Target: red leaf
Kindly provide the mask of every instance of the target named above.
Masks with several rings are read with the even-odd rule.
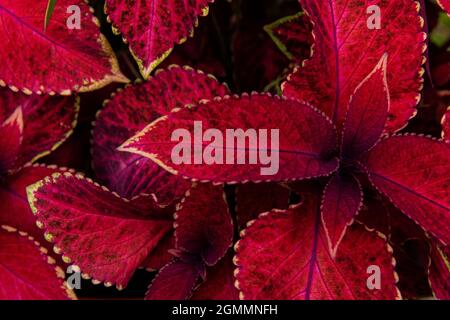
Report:
[[[27,234],[10,227],[2,226],[0,230],[0,300],[65,300],[69,298],[76,299],[75,295],[66,285],[64,281],[65,274],[63,270],[55,266],[55,261],[51,258],[45,255],[46,250],[39,247],[39,243],[33,241]]]
[[[446,13],[450,16],[450,1],[448,0],[437,0],[437,2]]]
[[[223,96],[229,92],[227,87],[217,82],[213,77],[186,67],[182,68],[173,66],[166,70],[157,72],[154,78],[145,83],[127,87],[122,91],[117,92],[106,104],[98,116],[93,134],[93,164],[96,174],[100,181],[124,197],[130,198],[141,193],[155,193],[162,202],[170,201],[175,197],[182,197],[191,184],[178,177],[167,173],[154,163],[145,157],[116,151],[118,146],[144,128],[147,124],[168,113],[174,108],[192,104],[202,99],[211,99],[216,96]]]
[[[215,0],[195,0],[187,2],[174,0],[165,1],[155,0],[147,0],[135,2],[120,0],[106,0],[105,10],[108,15],[109,19],[113,24],[113,31],[117,33],[121,32],[126,40],[130,45],[130,49],[135,57],[144,78],[148,78],[153,69],[163,61],[171,52],[175,44],[184,42],[188,36],[193,36],[194,28],[198,23],[198,17],[208,15],[208,5]]]
[[[449,247],[442,247],[437,244],[433,243],[431,251],[431,263],[429,268],[430,278],[430,282],[435,296],[439,299],[446,300],[450,300],[450,251]]]
[[[383,55],[379,63],[369,75],[358,86],[350,99],[349,107],[344,124],[343,143],[342,147],[344,156],[351,158],[357,156],[371,148],[380,138],[386,125],[390,104],[389,90],[387,86],[386,69],[387,55]]]
[[[22,110],[19,106],[0,126],[0,151],[1,149],[0,158],[0,177],[5,174],[13,168],[16,161],[19,155],[21,145],[23,137],[23,119]]]
[[[160,269],[170,262],[173,258],[173,255],[168,251],[175,248],[175,238],[173,232],[169,232],[159,243],[157,247],[150,253],[146,259],[140,266],[148,271],[155,271]]]
[[[350,97],[358,84],[366,77],[383,54],[387,52],[389,56],[388,63],[389,69],[388,80],[391,96],[391,105],[387,131],[392,132],[403,127],[415,112],[415,108],[420,98],[424,71],[421,67],[425,60],[422,55],[424,51],[426,35],[423,31],[423,20],[419,15],[420,9],[417,2],[409,0],[386,0],[365,2],[357,0],[327,0],[323,1],[300,0],[302,7],[312,20],[315,39],[312,58],[304,63],[304,67],[300,68],[292,74],[284,85],[283,92],[286,96],[309,102],[327,114],[340,128],[346,113]],[[376,5],[380,8],[381,20],[380,29],[368,29],[368,23],[373,14],[367,13],[369,5]]]
[[[311,56],[311,46],[313,45],[314,41],[312,34],[312,27],[308,17],[302,12],[300,13],[282,18],[264,27],[264,30],[267,32],[278,47],[290,60],[299,63]]]
[[[152,197],[140,197],[130,201],[126,201],[80,175],[74,175],[70,173],[61,174],[57,173],[27,188],[28,198],[33,212],[36,216],[39,224],[46,230],[46,239],[55,243],[56,252],[64,254],[63,259],[67,262],[73,261],[84,273],[98,281],[106,282],[107,286],[116,283],[119,288],[125,286],[134,272],[157,246],[161,240],[172,228],[171,215],[173,208],[169,207],[160,207]]]
[[[66,140],[72,133],[72,131],[76,124],[79,110],[79,102],[78,98],[72,97],[59,97],[41,96],[33,95],[29,96],[19,93],[15,93],[8,89],[0,88],[0,123],[6,121],[17,109],[20,105],[23,122],[22,140],[19,153],[13,167],[8,168],[12,171],[15,171],[26,164],[33,162],[47,155],[54,150]],[[0,154],[8,152],[1,147]]]
[[[150,124],[142,131],[118,149],[148,157],[172,173],[181,175],[189,179],[207,181],[233,183],[247,181],[281,181],[291,179],[301,179],[326,175],[337,169],[338,161],[330,156],[329,151],[336,149],[336,133],[329,120],[307,104],[265,95],[244,95],[240,97],[227,97],[205,102],[195,106],[174,110],[166,117],[161,118]],[[220,131],[221,135],[226,138],[226,129],[236,130],[241,129],[244,133],[251,129],[256,135],[261,129],[271,133],[275,130],[279,130],[279,146],[273,146],[273,139],[267,135],[265,146],[253,147],[258,144],[257,139],[245,139],[253,141],[238,149],[233,139],[227,143],[218,138],[205,148],[207,161],[212,159],[207,153],[208,149],[218,149],[211,165],[183,164],[192,160],[188,153],[189,160],[179,164],[173,164],[172,154],[175,147],[180,147],[180,143],[171,141],[172,134],[177,130],[183,130],[193,136],[195,124],[201,123],[203,130],[214,128]],[[272,175],[261,175],[270,167],[260,164],[248,164],[251,155],[264,153],[268,154],[269,150],[273,159],[271,163],[273,171],[278,168],[278,172]],[[195,158],[203,155],[203,141],[195,141],[202,138],[196,135],[197,138],[182,142],[183,149],[194,150]],[[236,158],[238,154],[245,155],[245,164],[238,164]],[[225,161],[233,157],[227,164],[219,164]]]
[[[204,184],[200,184],[192,187],[187,195],[183,200],[175,215],[175,226],[176,248],[195,255],[199,255],[206,264],[210,266],[215,265],[225,254],[232,245],[233,237],[233,222],[228,210],[228,206],[225,200],[225,194],[222,186],[215,187]]]
[[[446,142],[450,142],[450,106],[447,111],[442,120],[442,129],[443,127],[442,133],[442,137]]]
[[[205,282],[195,291],[192,297],[192,300],[239,300],[239,293],[234,284],[234,267],[231,254],[227,254],[224,258],[219,261],[216,266],[212,267],[207,270]]]
[[[129,81],[120,72],[116,58],[106,39],[99,31],[98,22],[83,0],[60,0],[55,8],[51,22],[45,32],[43,28],[47,1],[32,1],[4,0],[0,5],[0,42],[2,46],[0,52],[0,60],[9,62],[0,64],[0,85],[7,85],[15,91],[20,90],[26,93],[55,93],[67,95],[72,91],[79,92],[90,91],[104,86],[114,81],[121,82]],[[69,20],[73,19],[67,9],[76,4],[80,9],[80,29],[72,29],[68,27]]]
[[[204,272],[202,264],[197,264],[190,261],[186,261],[177,259],[170,263],[160,270],[160,271],[153,281],[146,295],[146,300],[182,300],[187,299],[192,295],[192,291],[198,283],[200,277]]]
[[[346,232],[347,227],[351,225],[362,206],[363,202],[363,195],[362,188],[358,179],[351,175],[335,174],[331,179],[325,189],[322,200],[321,217],[329,249],[334,258],[339,246]]]
[[[390,251],[386,246],[386,242],[375,234],[367,231],[360,224],[355,224],[350,227],[340,245],[336,258],[332,258],[328,249],[326,237],[320,225],[320,211],[317,201],[306,198],[304,204],[286,211],[274,211],[263,215],[242,233],[242,237],[235,247],[237,254],[234,261],[238,267],[236,272],[237,286],[241,292],[241,298],[250,300],[269,299],[281,300],[324,299],[391,299],[398,298],[399,294],[395,285],[396,279]],[[370,266],[380,267],[381,285],[380,290],[369,290],[366,280],[371,276],[367,271]]]
[[[366,164],[371,181],[381,192],[388,196],[394,205],[429,232],[435,236],[444,243],[450,243],[450,144],[420,136],[404,135],[406,136],[395,136],[381,141],[369,154]]]
[[[26,187],[56,172],[61,172],[63,171],[55,167],[48,167],[40,165],[35,165],[31,166],[27,166],[15,174],[7,177],[0,183],[0,224],[12,226],[25,232],[32,236],[37,240],[44,245],[46,244],[42,230],[38,229],[36,225],[36,220],[31,211],[27,198],[26,191]],[[51,246],[44,246],[46,247],[51,249]]]
[[[256,184],[252,183],[245,183],[247,184],[238,185],[236,189],[236,206],[237,218],[240,229],[244,228],[248,222],[257,218],[259,214],[270,211],[273,209],[287,209],[289,206],[290,190],[285,187],[275,183],[260,183]]]

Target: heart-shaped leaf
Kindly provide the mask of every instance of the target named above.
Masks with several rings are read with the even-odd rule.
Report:
[[[337,169],[338,161],[329,154],[330,150],[336,149],[336,132],[329,119],[307,104],[299,102],[261,94],[255,94],[250,96],[246,95],[216,99],[185,108],[173,110],[170,114],[157,120],[121,146],[119,150],[126,151],[148,157],[172,173],[181,175],[189,179],[207,181],[232,183],[248,181],[281,181],[291,179],[301,179],[327,175]],[[254,161],[258,154],[261,161]],[[172,139],[179,134],[178,139]]]
[[[114,81],[127,83],[128,79],[121,74],[114,54],[105,37],[100,33],[97,20],[90,11],[88,6],[83,0],[59,0],[52,17],[52,22],[44,32],[44,23],[47,6],[47,0],[28,1],[18,0],[3,0],[0,4],[0,42],[2,46],[0,50],[0,60],[9,62],[0,64],[0,85],[9,87],[15,91],[20,90],[26,93],[44,93],[69,95],[72,91],[81,92],[95,90]]]
[[[105,10],[108,15],[108,19],[112,22],[115,33],[122,33],[124,38],[130,44],[130,49],[138,64],[141,72],[144,78],[148,78],[155,67],[161,63],[171,52],[175,44],[184,42],[188,36],[193,36],[194,28],[198,23],[198,17],[208,15],[208,4],[214,2],[214,0],[197,0],[187,1],[170,0],[166,1],[156,0],[130,1],[120,0],[106,0],[105,5]]]
[[[62,144],[71,134],[76,124],[79,110],[79,102],[78,98],[72,97],[54,97],[33,95],[29,96],[19,93],[15,93],[8,89],[0,88],[0,123],[3,123],[15,115],[22,118],[20,126],[23,126],[21,141],[20,145],[15,144],[9,147],[2,147],[0,142],[0,158],[19,146],[19,152],[12,166],[8,168],[11,171],[16,171],[24,165],[35,161],[48,154]],[[14,139],[11,136],[6,142],[11,143]]]
[[[392,201],[392,203],[404,213],[445,244],[450,244],[450,144],[420,136],[405,135],[392,137],[382,141],[369,153],[366,164],[370,179],[375,186]]]
[[[71,173],[57,173],[27,188],[28,199],[33,212],[36,216],[38,223],[46,232],[46,239],[55,243],[55,251],[64,254],[63,259],[68,262],[73,261],[86,275],[91,277],[95,280],[104,282],[108,285],[116,284],[120,288],[126,286],[132,274],[158,245],[161,240],[172,228],[172,221],[173,207],[161,207],[152,196],[141,197],[128,201],[121,198],[80,175],[75,175]]]
[[[309,102],[324,112],[340,127],[345,117],[351,95],[357,86],[370,72],[385,52],[389,55],[388,61],[389,71],[387,78],[391,96],[390,116],[387,125],[387,131],[392,132],[402,128],[415,113],[415,108],[419,100],[423,81],[422,76],[424,72],[422,65],[425,61],[424,56],[426,35],[423,31],[423,19],[419,16],[420,7],[415,0],[386,0],[365,2],[357,0],[327,0],[323,1],[307,0],[300,0],[303,9],[312,19],[315,41],[312,58],[304,62],[304,66],[295,71],[283,86],[283,92],[286,96]]]
[[[251,300],[270,299],[277,300],[368,299],[394,299],[400,296],[395,284],[396,280],[391,253],[385,241],[374,233],[368,231],[360,224],[353,224],[345,234],[335,258],[330,255],[325,234],[320,222],[320,214],[319,201],[306,196],[304,204],[285,211],[276,210],[262,215],[241,233],[241,240],[235,245],[236,255],[234,261],[237,266],[236,275],[236,285],[239,289],[241,299]]]
[[[46,249],[39,247],[39,244],[26,234],[11,227],[3,226],[0,229],[0,300],[66,300],[69,298],[76,299],[74,293],[69,289],[64,281],[65,274],[63,270],[55,266],[55,261],[46,255]]]
[[[217,82],[212,76],[187,68],[173,66],[166,70],[158,71],[156,75],[146,83],[126,87],[123,91],[117,92],[105,105],[98,116],[93,133],[93,164],[95,172],[101,182],[124,197],[130,198],[141,193],[155,193],[162,202],[170,201],[174,198],[182,197],[190,185],[183,179],[167,173],[156,164],[144,157],[122,152],[116,150],[122,143],[144,128],[147,124],[168,113],[174,108],[183,107],[188,104],[192,104],[202,99],[211,99],[217,96],[223,96],[229,92],[227,87]]]

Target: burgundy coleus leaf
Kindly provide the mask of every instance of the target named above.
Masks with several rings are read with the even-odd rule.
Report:
[[[448,0],[437,0],[437,2],[444,11],[450,16],[450,1]]]
[[[146,300],[184,300],[190,298],[194,289],[199,283],[201,277],[204,276],[205,270],[204,264],[200,261],[190,257],[183,259],[176,259],[163,267],[153,280],[146,295]]]
[[[280,184],[274,183],[247,183],[236,186],[236,208],[237,218],[239,225],[239,229],[245,228],[247,222],[255,219],[262,213],[267,212],[273,209],[287,209],[289,206],[290,194],[290,190]]]
[[[6,174],[14,165],[19,155],[23,137],[23,116],[21,107],[18,107],[0,126],[0,148],[1,152],[0,157],[0,176]]]
[[[391,96],[391,104],[387,128],[390,133],[403,127],[415,113],[415,108],[420,98],[424,71],[421,67],[425,60],[422,55],[426,47],[425,42],[426,34],[422,32],[424,22],[419,14],[420,8],[417,2],[412,0],[384,0],[380,1],[338,0],[317,1],[313,0],[300,0],[303,9],[311,18],[315,40],[312,58],[304,62],[303,66],[294,72],[283,86],[283,95],[309,102],[324,112],[340,127],[344,121],[350,97],[359,83],[368,75],[382,55],[387,52],[389,56],[388,61],[389,71],[387,79]],[[380,10],[381,23],[379,29],[375,28],[373,9],[375,4]]]
[[[230,252],[213,267],[207,269],[206,273],[205,282],[198,287],[191,298],[193,300],[239,300],[239,293],[234,284],[234,265],[232,261],[232,254]]]
[[[367,231],[362,225],[355,223],[346,232],[335,258],[330,255],[324,230],[321,226],[319,200],[306,196],[304,203],[284,211],[277,210],[263,214],[241,233],[241,240],[235,245],[236,255],[234,261],[237,266],[236,275],[236,285],[239,289],[241,299],[253,300],[266,299],[282,300],[363,299],[393,299],[401,297],[395,285],[396,281],[391,251],[386,242],[375,233]],[[368,270],[374,267],[378,270],[381,278],[379,290],[372,290],[368,288],[369,278]]]
[[[71,173],[56,173],[27,188],[28,200],[40,226],[44,229],[46,239],[55,243],[55,252],[64,254],[63,260],[77,265],[86,276],[109,285],[115,284],[119,288],[125,287],[134,271],[139,267],[149,254],[155,250],[159,243],[172,228],[172,215],[175,208],[160,206],[153,196],[137,197],[130,201],[121,198],[80,175],[75,175]]]
[[[24,232],[18,231],[14,228],[3,225],[0,229],[0,300],[57,300],[76,299],[75,294],[68,287],[64,280],[65,275],[63,270],[55,266],[55,261],[46,255],[46,249],[40,247],[38,242]]]
[[[27,201],[26,187],[56,172],[62,172],[67,171],[53,166],[35,165],[25,167],[17,173],[5,177],[0,184],[0,224],[7,225],[17,228],[33,237],[47,248],[51,249],[53,247],[48,245],[44,238],[43,232],[36,225],[36,220]]]
[[[302,12],[300,13],[282,18],[264,27],[264,29],[270,36],[279,49],[291,60],[298,63],[311,56],[311,47],[314,42],[312,34],[312,27],[308,17]]]
[[[201,102],[197,105],[174,110],[168,115],[153,122],[138,134],[123,144],[118,150],[126,151],[148,157],[172,173],[196,180],[232,183],[251,181],[280,181],[292,179],[301,179],[327,175],[336,170],[339,161],[329,153],[336,149],[336,132],[329,119],[306,103],[260,94],[228,97]],[[251,139],[245,139],[245,135],[249,135]],[[257,156],[261,161],[254,161]]]
[[[445,244],[450,244],[450,145],[438,140],[434,140],[421,136],[405,135],[403,136],[393,136],[382,141],[370,151],[365,162],[370,179],[375,187],[389,198],[396,207]]]
[[[145,299],[186,299],[190,297],[193,290],[205,277],[206,266],[214,266],[226,253],[233,243],[233,222],[228,210],[228,206],[226,202],[223,187],[200,184],[192,187],[180,204],[175,215],[175,235],[176,241],[175,250],[171,252],[176,256],[174,260],[161,269],[149,288]]]
[[[332,256],[335,257],[340,243],[344,237],[347,227],[351,225],[362,206],[363,202],[363,194],[361,185],[357,178],[352,175],[338,173],[331,178],[326,187],[322,198],[321,213],[321,217],[328,245]]]
[[[167,173],[156,164],[144,157],[122,152],[116,150],[122,143],[144,128],[149,123],[164,115],[169,114],[172,109],[182,107],[188,104],[193,104],[202,99],[211,99],[217,96],[223,96],[229,92],[228,88],[209,75],[187,68],[173,66],[168,69],[160,71],[151,79],[147,82],[130,86],[116,93],[105,105],[98,115],[93,134],[93,165],[96,175],[101,182],[124,197],[130,198],[141,193],[155,193],[162,202],[167,202],[184,195],[190,184],[183,179]]]
[[[233,237],[233,221],[228,210],[228,206],[225,199],[225,194],[222,186],[215,187],[205,184],[200,184],[192,187],[189,191],[187,195],[179,205],[178,209],[175,215],[175,226],[176,248],[179,250],[200,256],[202,260],[206,265],[211,266],[215,265],[225,254],[232,245]]]
[[[169,232],[159,243],[157,247],[152,251],[141,265],[141,267],[145,269],[150,272],[159,270],[167,264],[173,260],[173,255],[169,252],[175,248],[175,238],[173,232]]]
[[[429,266],[429,273],[430,283],[434,294],[436,298],[444,300],[450,300],[450,250],[448,246],[441,246],[436,243],[432,243],[431,254],[431,263]]]
[[[446,142],[450,142],[450,107],[449,107],[441,122],[442,126],[442,137]]]
[[[141,72],[144,78],[148,78],[155,67],[165,59],[171,52],[175,44],[179,44],[184,42],[188,36],[193,36],[194,28],[198,23],[198,17],[207,15],[209,10],[207,6],[215,0],[194,0],[189,2],[174,0],[165,1],[157,0],[132,1],[118,0],[106,0],[105,5],[105,10],[108,15],[108,20],[112,22],[114,33],[122,33],[124,38],[130,44],[130,49],[138,64]]]
[[[9,62],[0,64],[0,85],[9,87],[15,91],[20,90],[26,93],[55,93],[67,95],[73,91],[80,92],[97,89],[114,81],[121,82],[128,82],[127,78],[121,74],[114,54],[106,39],[100,32],[98,22],[85,2],[81,0],[60,0],[55,8],[52,17],[52,21],[45,31],[43,27],[47,4],[47,0],[30,1],[2,0],[0,4],[0,41],[2,45],[0,52],[0,60]],[[71,15],[75,13],[79,10],[79,28],[70,27],[71,24],[77,23]],[[68,8],[72,8],[72,12],[67,13]]]
[[[0,124],[10,123],[10,126],[1,126],[0,145],[0,175],[8,171],[15,172],[26,164],[33,162],[48,154],[54,150],[70,136],[76,124],[79,108],[79,102],[78,98],[72,97],[60,97],[42,96],[34,95],[28,96],[21,93],[15,93],[8,89],[0,88]],[[22,132],[19,137],[17,131]],[[10,133],[4,132],[6,130]]]
[[[385,53],[374,69],[358,86],[350,99],[349,106],[344,123],[342,147],[342,153],[344,157],[354,158],[371,148],[380,138],[384,130],[388,118],[388,114],[390,107],[390,99],[387,81],[386,63],[388,58]]]

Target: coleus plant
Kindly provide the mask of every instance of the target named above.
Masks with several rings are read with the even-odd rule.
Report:
[[[78,111],[78,99],[74,97],[40,97],[35,95],[29,96],[2,88],[0,92],[0,249],[0,299],[61,299],[76,298],[65,282],[65,273],[58,265],[57,261],[48,254],[48,247],[41,247],[46,243],[41,232],[36,226],[33,216],[28,204],[25,191],[26,186],[55,172],[65,170],[54,167],[32,164],[38,159],[48,154],[67,139],[76,123]]]
[[[354,221],[363,204],[363,189],[375,189],[425,230],[445,248],[449,242],[450,202],[449,194],[450,164],[449,145],[441,141],[418,135],[396,134],[415,113],[415,107],[420,99],[426,35],[422,32],[423,20],[419,15],[420,5],[413,1],[377,1],[387,22],[380,30],[368,31],[365,19],[359,19],[367,8],[359,3],[335,0],[320,2],[304,0],[300,2],[313,23],[315,40],[312,57],[290,75],[283,87],[283,98],[257,94],[227,97],[201,102],[188,108],[176,109],[166,116],[155,121],[121,146],[120,150],[148,157],[170,172],[194,180],[233,184],[251,181],[288,181],[319,178],[320,193],[305,196],[303,204],[283,211],[272,211],[249,223],[236,247],[236,285],[245,299],[317,299],[394,298],[399,296],[395,286],[396,278],[389,251],[384,240]],[[180,127],[192,132],[194,121],[202,121],[204,128],[280,129],[280,148],[270,151],[279,153],[280,171],[270,178],[259,175],[260,165],[197,165],[173,164],[170,153],[177,142],[170,142],[171,133]],[[382,290],[371,291],[365,286],[366,268],[372,265],[380,266],[384,280]],[[217,149],[224,153],[228,151],[220,144]],[[442,275],[448,279],[448,267]]]

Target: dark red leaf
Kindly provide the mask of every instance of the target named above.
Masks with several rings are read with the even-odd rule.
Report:
[[[69,289],[64,281],[65,274],[63,270],[55,266],[55,261],[46,255],[46,249],[40,248],[39,243],[35,241],[25,233],[12,227],[2,226],[0,230],[0,300],[65,300],[69,298],[76,299],[73,291]]]
[[[399,298],[399,293],[395,285],[396,281],[391,252],[385,241],[374,233],[369,232],[360,224],[353,224],[348,230],[341,243],[335,259],[330,255],[324,230],[320,226],[320,214],[319,201],[308,197],[303,204],[285,211],[275,211],[264,214],[242,233],[241,239],[235,246],[236,253],[235,262],[238,267],[236,272],[237,286],[241,292],[241,298],[249,300],[270,299],[280,300],[339,299],[392,299]],[[379,267],[380,289],[369,289],[367,283],[370,276],[368,271],[371,266]]]
[[[385,127],[390,107],[390,101],[389,90],[387,84],[387,67],[386,65],[388,56],[385,54],[371,73],[360,83],[351,97],[347,114],[344,124],[343,143],[342,148],[344,156],[351,158],[357,156],[371,148],[380,138]]]
[[[437,2],[446,13],[450,16],[450,1],[448,0],[437,0]]]
[[[406,135],[404,136],[395,136],[381,141],[369,154],[366,164],[370,178],[373,184],[392,201],[395,206],[444,243],[450,244],[450,144],[420,136]]]
[[[136,198],[130,201],[125,200],[80,175],[56,173],[27,188],[28,198],[33,212],[36,216],[39,224],[46,232],[46,239],[55,243],[55,252],[64,254],[63,259],[67,262],[71,262],[80,267],[81,271],[96,281],[104,282],[108,285],[116,284],[118,288],[125,287],[131,276],[164,237],[172,228],[172,219],[173,207],[161,207],[152,196]]]
[[[433,243],[431,251],[431,263],[429,268],[430,278],[430,283],[436,298],[444,300],[450,300],[450,251],[449,247],[443,247],[438,244]]]
[[[122,145],[119,150],[126,151],[148,157],[170,172],[194,180],[232,183],[250,181],[282,181],[292,179],[302,179],[327,175],[336,170],[338,163],[337,159],[330,156],[330,150],[336,149],[336,132],[329,119],[305,103],[259,94],[249,96],[235,97],[227,97],[201,103],[195,106],[174,110],[167,116],[159,119],[149,125],[145,129]],[[196,140],[202,136],[188,141],[186,137],[181,141],[173,141],[172,135],[177,129],[194,136],[194,128],[200,123],[203,131],[214,128],[220,131],[222,138],[210,139],[211,143]],[[258,143],[257,139],[249,139],[254,142],[247,143],[245,138],[245,146],[237,148],[236,139],[226,139],[226,129],[233,130],[241,129],[244,133],[250,130],[256,134],[266,129],[266,144]],[[178,164],[173,163],[172,155],[177,146],[190,150],[199,158],[206,155],[207,160],[211,160],[212,165],[198,164],[184,164],[192,161],[192,155],[187,154],[188,160]],[[269,154],[272,159],[270,166],[259,163],[249,164],[250,156],[263,153]],[[246,164],[238,164],[236,158],[239,154],[245,157]],[[274,130],[278,130],[279,138],[278,143],[274,137]],[[228,164],[223,164],[232,157]],[[210,157],[207,150],[214,155]],[[209,147],[202,150],[204,145]]]
[[[338,247],[345,235],[348,226],[352,224],[363,203],[363,195],[362,188],[358,179],[351,175],[343,174],[335,174],[331,179],[325,189],[322,200],[321,217],[329,249],[333,257],[335,257]]]
[[[186,196],[181,203],[175,215],[175,226],[176,248],[178,249],[201,257],[206,264],[210,266],[215,265],[225,254],[232,245],[233,237],[233,222],[228,210],[228,206],[225,200],[225,194],[222,186],[215,187],[204,184],[199,184],[191,188]]]
[[[184,195],[190,184],[180,178],[167,173],[154,163],[145,157],[121,152],[116,150],[122,143],[144,128],[147,124],[168,113],[174,108],[180,108],[188,104],[192,104],[202,99],[211,99],[216,96],[223,96],[229,92],[227,87],[217,82],[213,77],[191,69],[172,66],[168,70],[158,71],[154,78],[145,83],[127,87],[122,91],[117,92],[106,104],[98,116],[93,133],[93,164],[95,172],[100,181],[124,197],[130,198],[141,193],[155,193],[162,202],[167,202]]]
[[[130,48],[139,66],[141,72],[144,78],[148,78],[155,67],[157,67],[171,52],[175,44],[184,42],[188,36],[193,36],[194,28],[198,23],[198,17],[207,15],[209,10],[208,5],[215,0],[194,0],[189,2],[174,0],[165,1],[155,0],[134,1],[114,0],[106,0],[105,9],[109,19],[113,24],[113,31],[116,33],[122,33],[124,38],[130,44]]]
[[[357,0],[300,0],[302,7],[312,20],[315,39],[312,58],[304,62],[304,66],[295,71],[284,85],[283,92],[286,96],[309,102],[324,112],[340,127],[346,114],[350,97],[359,83],[367,76],[385,52],[389,55],[388,61],[389,71],[387,80],[391,96],[390,116],[387,125],[387,131],[392,132],[404,127],[407,122],[415,113],[415,108],[420,99],[424,71],[421,66],[425,61],[424,57],[426,33],[422,33],[424,23],[419,14],[420,8],[417,2],[409,0],[383,0],[369,3]],[[380,29],[369,29],[371,14],[367,12],[369,5],[375,4],[380,8],[381,20]]]
[[[19,106],[0,126],[0,177],[6,174],[13,168],[16,161],[19,155],[23,137],[23,119],[22,110]]]
[[[100,33],[97,20],[91,12],[88,5],[83,0],[59,0],[52,16],[52,21],[44,32],[44,22],[47,5],[47,1],[33,1],[3,0],[0,5],[0,40],[2,44],[0,52],[0,60],[5,62],[0,65],[0,85],[9,87],[15,91],[20,90],[28,94],[33,93],[43,93],[69,95],[72,91],[81,92],[94,90],[113,82],[128,82],[127,78],[121,74],[116,58],[105,37]],[[69,28],[68,24],[71,14],[67,12],[75,4],[80,10],[80,29]]]

